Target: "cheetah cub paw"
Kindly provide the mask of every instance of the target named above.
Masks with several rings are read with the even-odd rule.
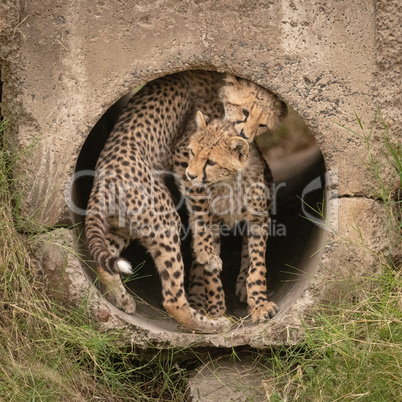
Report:
[[[136,303],[134,299],[125,289],[121,289],[122,285],[121,287],[113,289],[109,289],[105,296],[107,300],[121,310],[128,314],[134,314],[136,310]]]
[[[255,323],[261,323],[267,321],[275,316],[279,310],[278,306],[275,303],[271,302],[265,301],[255,305],[251,312],[252,322]]]
[[[215,251],[211,252],[208,252],[204,250],[203,251],[197,254],[197,263],[204,265],[205,269],[210,272],[220,272],[222,269],[222,261],[220,257]]]

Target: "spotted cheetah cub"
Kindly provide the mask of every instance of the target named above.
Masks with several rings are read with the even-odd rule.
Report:
[[[271,129],[286,115],[286,105],[276,95],[249,81],[209,71],[192,70],[162,77],[146,84],[128,103],[110,135],[97,161],[96,172],[85,219],[85,235],[87,247],[97,267],[98,274],[107,298],[117,307],[129,314],[135,314],[136,303],[124,286],[120,277],[132,273],[131,263],[120,256],[122,252],[133,240],[138,240],[148,251],[154,262],[162,283],[163,305],[167,312],[185,328],[203,332],[219,332],[226,329],[230,323],[224,316],[212,320],[190,306],[184,290],[184,266],[181,253],[180,218],[161,171],[171,170],[174,149],[182,157],[181,161],[176,160],[174,164],[185,172],[188,160],[188,136],[195,131],[195,111],[200,110],[212,118],[224,118],[232,123],[236,133],[250,141],[262,130]]]
[[[203,115],[199,110],[196,116],[197,132],[190,138],[189,147],[190,156],[186,174],[192,185],[186,189],[190,216],[190,224],[192,229],[195,254],[194,259],[199,265],[192,268],[193,286],[199,286],[204,293],[207,314],[213,317],[223,314],[226,310],[224,293],[219,275],[222,265],[219,255],[220,249],[220,233],[223,227],[226,231],[243,222],[248,226],[243,241],[243,252],[242,271],[247,270],[246,275],[239,275],[237,294],[244,298],[243,289],[246,289],[247,301],[253,322],[263,322],[277,314],[278,308],[274,303],[267,300],[265,253],[269,226],[270,198],[269,181],[271,177],[269,168],[255,143],[248,144],[246,140],[238,136],[235,127],[228,121],[216,119],[207,124]],[[206,220],[209,233],[204,230]],[[210,248],[211,236],[214,250]],[[200,188],[205,196],[200,197]]]
[[[267,131],[275,131],[288,114],[287,105],[274,94],[268,90],[250,81],[236,77],[232,75],[227,75],[224,80],[225,84],[220,91],[220,98],[224,105],[225,113],[225,119],[233,122],[234,127],[238,135],[245,139],[250,143],[255,137]]]

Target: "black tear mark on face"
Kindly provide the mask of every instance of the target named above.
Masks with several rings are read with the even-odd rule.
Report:
[[[243,108],[242,111],[242,112],[244,116],[244,120],[240,121],[242,120],[235,121],[234,124],[237,124],[246,123],[250,114],[248,110]]]
[[[202,182],[204,182],[205,184],[207,176],[206,173],[206,169],[207,163],[206,161],[203,167],[203,173]]]
[[[207,177],[207,175],[206,170],[207,166],[213,166],[217,164],[218,163],[208,158],[205,163],[203,167],[203,173],[202,182],[206,183]]]

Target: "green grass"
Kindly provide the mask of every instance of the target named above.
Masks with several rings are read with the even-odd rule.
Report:
[[[323,305],[304,323],[306,334],[304,341],[295,348],[277,348],[257,357],[258,361],[266,367],[267,377],[265,384],[266,393],[269,401],[292,401],[296,400],[309,401],[402,401],[402,304],[401,251],[401,202],[400,197],[402,177],[401,158],[401,143],[391,141],[388,129],[378,109],[370,130],[366,131],[359,117],[355,116],[361,131],[348,130],[363,140],[367,147],[367,159],[362,161],[377,185],[371,189],[372,197],[381,202],[387,214],[388,220],[388,249],[382,252],[366,251],[376,255],[380,273],[354,282],[352,276],[341,279],[334,285],[341,289],[339,299],[330,301]],[[379,127],[383,146],[380,155],[373,150],[372,143],[374,136],[374,130]],[[365,248],[369,246],[361,244]]]
[[[304,400],[315,401],[355,400],[368,401],[396,401],[402,398],[402,328],[401,297],[402,283],[400,274],[393,271],[385,271],[381,276],[371,279],[371,289],[363,292],[360,286],[350,290],[355,302],[340,303],[336,301],[323,307],[322,311],[314,316],[313,320],[306,325],[306,337],[303,343],[296,348],[283,348],[271,350],[269,354],[259,360],[266,365],[270,378],[270,401]]]
[[[122,350],[118,345],[116,334],[101,333],[93,322],[87,316],[85,309],[66,308],[57,304],[47,296],[38,278],[33,275],[32,263],[27,252],[27,243],[33,240],[34,234],[22,238],[15,228],[24,223],[18,214],[19,196],[11,194],[12,182],[13,162],[18,155],[11,156],[1,148],[0,153],[0,399],[6,401],[89,401],[93,400],[112,401],[182,400],[185,390],[185,374],[178,364],[173,352],[167,356],[155,351],[151,358],[137,354],[135,350]],[[4,129],[4,124],[0,125],[0,135]]]

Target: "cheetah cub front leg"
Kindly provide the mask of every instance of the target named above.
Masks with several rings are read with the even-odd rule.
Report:
[[[246,280],[247,296],[247,301],[253,324],[264,322],[275,316],[279,310],[278,306],[273,302],[269,302],[267,298],[266,269],[265,258],[266,242],[268,235],[268,226],[260,221],[258,224],[250,222],[251,231],[247,234],[249,259],[250,263]]]
[[[195,258],[197,263],[204,266],[208,271],[213,272],[217,271],[219,273],[222,269],[222,261],[216,249],[217,246],[214,245],[214,237],[210,230],[211,223],[207,220],[205,216],[198,219],[192,220],[190,224],[192,226],[194,239],[193,243],[193,247]]]
[[[202,307],[210,317],[215,318],[225,314],[226,310],[225,296],[220,277],[220,273],[222,269],[222,261],[219,255],[220,251],[220,240],[219,233],[212,233],[211,228],[212,223],[210,220],[206,203],[197,205],[192,196],[192,201],[188,201],[187,205],[190,211],[196,210],[201,213],[197,219],[194,215],[190,215],[190,224],[193,234],[193,252],[195,263],[198,267],[198,274],[202,275],[204,289],[198,288],[199,293],[195,295],[190,295],[192,299],[198,300],[198,304],[203,303]],[[195,288],[190,281],[190,290]],[[191,187],[187,190],[192,193]]]
[[[192,247],[193,249],[193,260],[190,272],[188,297],[191,306],[200,311],[204,311],[212,318],[216,318],[226,313],[225,297],[220,277],[220,273],[222,269],[222,261],[219,255],[220,251],[220,239],[218,235],[211,232],[211,221],[209,213],[208,192],[208,188],[201,181],[194,185],[189,181],[185,171],[188,166],[189,155],[188,144],[189,139],[187,138],[177,144],[174,153],[174,171],[182,180],[178,183],[181,187],[181,192],[187,195],[186,200],[187,209],[190,213],[189,222],[193,237]]]

